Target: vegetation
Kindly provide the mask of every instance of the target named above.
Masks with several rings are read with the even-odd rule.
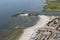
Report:
[[[38,14],[35,14],[29,13],[28,16],[38,16]]]
[[[17,17],[22,14],[26,14],[24,13],[18,13],[11,16],[13,17]],[[37,14],[29,13],[28,16],[38,16],[40,14]]]
[[[21,14],[14,14],[16,15],[12,15],[12,17],[16,17],[20,15]]]
[[[60,31],[60,23],[57,28],[56,29],[56,30]]]
[[[23,13],[18,13],[11,16],[13,17],[17,17],[22,14],[25,14]]]
[[[46,4],[48,5],[45,5],[44,10],[42,11],[49,12],[60,12],[60,0],[47,0]]]

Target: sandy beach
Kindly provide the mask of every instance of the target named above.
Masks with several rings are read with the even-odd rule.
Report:
[[[39,19],[40,18],[38,22],[33,26],[26,29],[24,31],[22,35],[19,39],[20,40],[32,40],[31,37],[36,35],[35,34],[35,33],[37,30],[38,29],[41,27],[45,27],[43,26],[51,19],[47,16],[43,15],[39,15]]]

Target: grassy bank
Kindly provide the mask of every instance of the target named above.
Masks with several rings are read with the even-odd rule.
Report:
[[[44,7],[44,10],[42,11],[49,12],[60,12],[60,0],[45,0],[47,1]]]

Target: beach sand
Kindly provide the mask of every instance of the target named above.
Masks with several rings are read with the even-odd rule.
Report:
[[[48,23],[49,19],[50,21],[50,17],[43,15],[39,15],[39,19],[40,18],[38,22],[33,26],[25,29],[22,35],[19,39],[20,40],[32,40],[31,37],[32,35],[35,36],[35,34],[38,28],[39,30],[40,27],[44,27],[45,24]]]

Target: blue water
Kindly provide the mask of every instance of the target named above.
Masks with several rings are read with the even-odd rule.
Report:
[[[40,19],[37,17],[31,17],[33,16],[29,17],[22,17],[12,18],[12,15],[17,13],[20,12],[41,12],[43,9],[43,5],[44,7],[45,0],[0,0],[0,40],[14,40],[19,34],[20,36],[20,34],[22,31],[22,29],[16,29],[16,26],[23,27],[21,26],[26,27],[30,27],[36,24],[36,22]],[[12,37],[13,37],[13,38],[12,39]]]
[[[42,14],[55,15],[59,15],[60,17],[60,12],[40,12],[43,10],[44,4],[46,1],[47,0],[0,0],[0,40],[9,40],[11,39],[11,35],[13,36],[17,35],[19,32],[19,35],[21,30],[16,29],[15,26],[16,25],[22,25],[31,26],[35,24],[39,19],[38,17],[23,17],[13,18],[11,17],[12,15],[17,13],[20,12],[29,12],[33,13]],[[13,37],[12,40],[14,39]],[[13,35],[13,34],[14,34],[15,35]],[[10,38],[10,39],[9,39],[9,38]]]
[[[40,12],[43,8],[45,1],[46,0],[0,0],[0,29],[7,27],[9,24],[13,22],[12,17],[11,19],[11,15],[19,12],[26,12],[24,11],[28,12],[26,11],[31,12],[35,11],[33,12],[38,11]]]
[[[45,0],[0,0],[0,13],[4,13],[2,14],[6,13],[6,14],[18,12],[25,10],[26,11],[41,11],[44,4]]]

